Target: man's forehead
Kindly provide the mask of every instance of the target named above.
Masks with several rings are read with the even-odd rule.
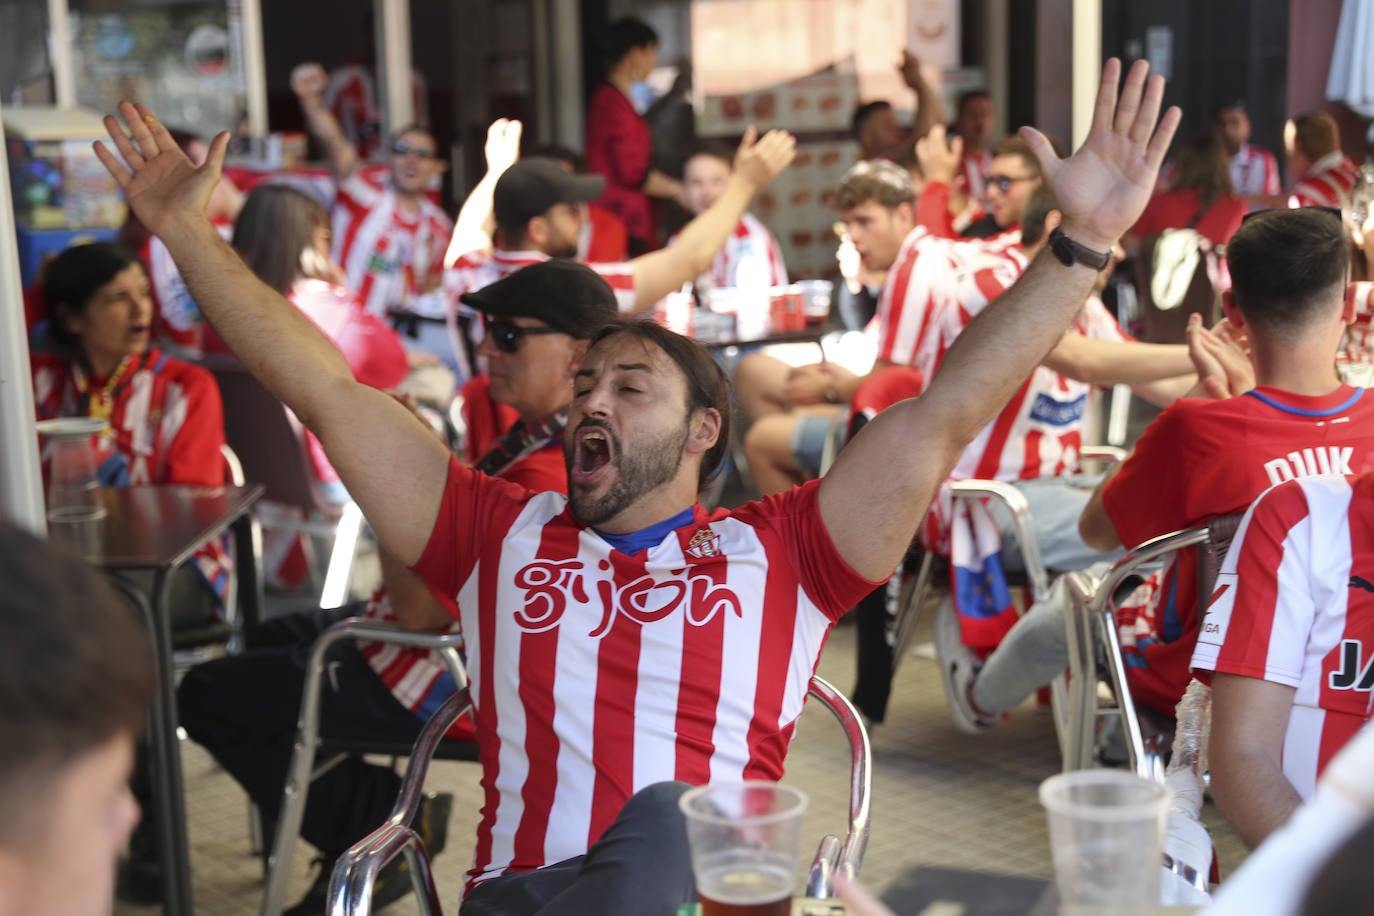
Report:
[[[435,144],[434,138],[426,131],[421,129],[412,129],[404,132],[396,137],[397,142],[404,142],[411,143],[420,142],[432,148]]]
[[[643,371],[659,376],[675,374],[676,364],[660,347],[648,340],[628,333],[614,333],[593,344],[588,353],[578,374],[582,376],[592,376],[611,371]]]

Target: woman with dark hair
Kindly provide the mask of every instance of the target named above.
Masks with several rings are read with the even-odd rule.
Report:
[[[1139,238],[1157,236],[1166,229],[1193,228],[1217,247],[1223,246],[1239,227],[1246,210],[1245,200],[1234,192],[1229,173],[1229,157],[1211,132],[1196,135],[1182,142],[1174,161],[1167,189],[1154,195],[1130,234]]]
[[[657,226],[649,197],[670,198],[685,206],[682,182],[652,168],[652,140],[649,125],[637,112],[629,96],[632,85],[644,79],[656,66],[658,40],[652,28],[638,19],[626,18],[612,22],[602,40],[605,80],[593,91],[588,106],[586,125],[586,171],[605,176],[606,188],[598,203],[623,221],[630,237],[632,255],[658,247]]]
[[[357,380],[382,390],[394,390],[405,381],[410,370],[408,357],[396,332],[366,308],[359,297],[343,286],[343,271],[331,259],[331,230],[328,212],[312,195],[286,184],[262,184],[249,194],[234,226],[231,244],[258,278],[278,292],[309,317],[340,350]],[[325,497],[340,503],[348,498],[314,436],[307,434],[313,465]],[[222,350],[223,344],[215,338],[212,345]]]
[[[49,352],[35,353],[30,360],[38,420],[89,416],[107,421],[107,430],[94,437],[98,481],[105,486],[164,484],[221,485],[225,482],[223,411],[217,387],[208,371],[165,355],[149,345],[153,310],[147,273],[135,257],[116,243],[96,243],[70,247],[48,265],[44,288]],[[214,540],[196,555],[196,566],[205,585],[222,602],[227,585],[227,559],[222,542]]]

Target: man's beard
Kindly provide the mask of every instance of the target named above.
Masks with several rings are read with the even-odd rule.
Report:
[[[570,241],[559,240],[551,243],[545,252],[550,258],[571,259],[575,259],[578,254],[578,240],[575,238]]]
[[[590,425],[602,430],[613,440],[616,481],[605,494],[596,499],[578,494],[578,486],[570,480],[569,502],[573,516],[579,523],[593,527],[601,525],[623,512],[646,494],[672,480],[676,475],[690,431],[686,423],[677,432],[671,431],[641,447],[632,455],[621,450],[619,438],[603,423],[585,419],[579,427]],[[572,445],[565,449],[566,462],[570,473],[573,465]]]

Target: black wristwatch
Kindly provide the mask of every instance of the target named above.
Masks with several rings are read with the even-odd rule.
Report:
[[[1107,267],[1111,261],[1112,251],[1100,252],[1087,247],[1072,239],[1056,227],[1051,233],[1048,240],[1049,249],[1061,263],[1067,267],[1082,264],[1099,271]]]

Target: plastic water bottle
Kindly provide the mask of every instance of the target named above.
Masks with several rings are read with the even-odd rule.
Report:
[[[1351,193],[1351,218],[1356,226],[1362,227],[1369,215],[1371,202],[1374,202],[1374,162],[1367,161],[1360,169],[1354,186]]]
[[[769,330],[769,290],[771,275],[765,259],[755,249],[750,238],[745,237],[742,242],[733,277],[734,285],[739,292],[738,317],[740,338],[748,340],[766,336]]]

